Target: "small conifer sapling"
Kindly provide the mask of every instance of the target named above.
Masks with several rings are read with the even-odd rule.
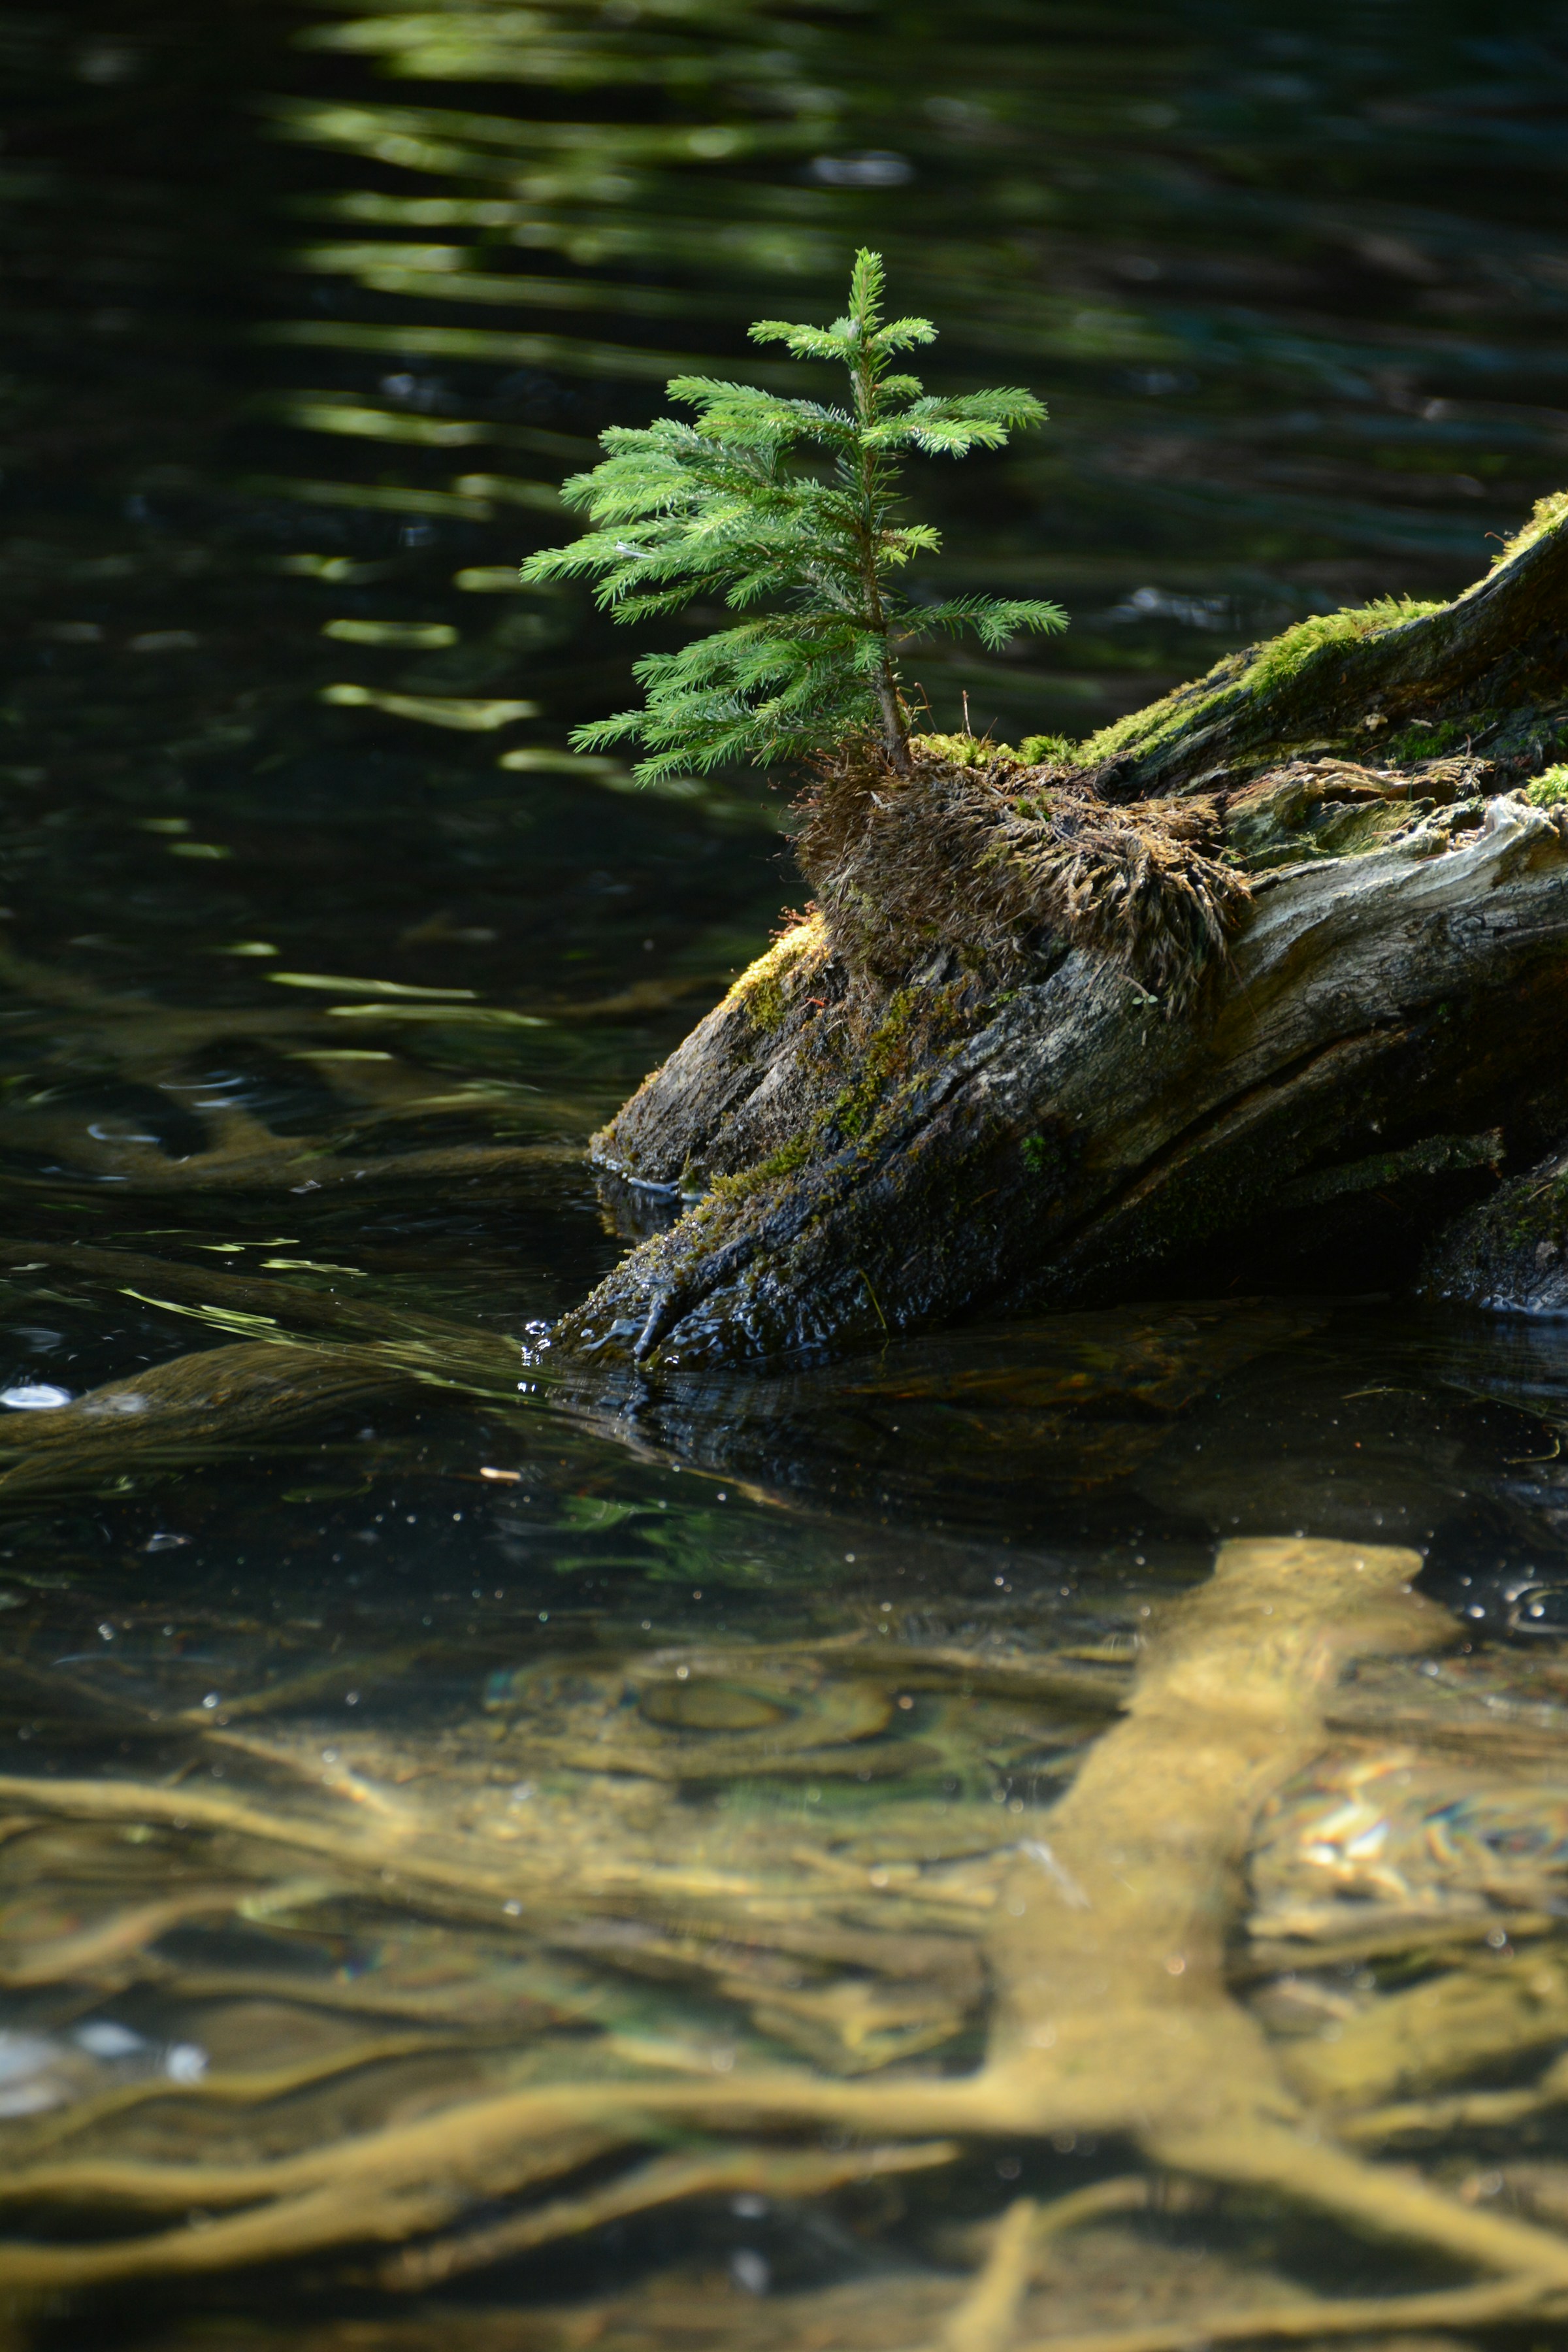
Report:
[[[900,520],[900,462],[910,451],[960,457],[1045,421],[1044,405],[1026,390],[1002,388],[942,398],[891,365],[895,353],[936,338],[923,318],[881,319],[885,271],[879,255],[862,249],[853,267],[847,313],[827,329],[762,320],[749,331],[755,341],[782,341],[798,360],[843,362],[850,377],[851,401],[838,407],[695,375],[671,380],[667,394],[698,412],[694,423],[662,417],[645,428],[610,428],[602,436],[605,459],[562,485],[566,503],[587,511],[595,528],[569,546],[541,551],[521,567],[524,583],[593,575],[598,604],[626,623],[675,612],[703,593],[755,615],[671,654],[647,654],[633,667],[646,706],[575,730],[571,741],[585,751],[637,737],[647,753],[634,772],[642,782],[740,761],[763,765],[828,750],[858,730],[878,727],[891,767],[909,772],[909,726],[895,656],[900,639],[938,631],[971,633],[994,650],[1021,632],[1057,632],[1068,624],[1057,604],[973,595],[928,604],[910,599],[897,583],[912,558],[941,544],[931,526]]]

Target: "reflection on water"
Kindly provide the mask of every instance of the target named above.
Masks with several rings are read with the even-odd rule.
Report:
[[[0,537],[12,622],[5,740],[0,1291],[0,2293],[18,2343],[426,2352],[1164,2346],[1552,2332],[1568,2292],[1564,1948],[1568,1349],[1560,1332],[1377,1302],[1228,1298],[979,1327],[837,1365],[647,1384],[553,1358],[548,1327],[619,1248],[582,1173],[582,1141],[758,949],[797,889],[773,794],[743,776],[635,795],[619,763],[570,753],[570,727],[622,703],[631,647],[568,590],[518,591],[517,560],[560,534],[556,485],[609,422],[644,422],[677,367],[773,375],[742,332],[758,312],[834,303],[856,244],[886,252],[900,300],[939,320],[942,388],[1012,375],[1050,398],[1048,435],[918,488],[947,536],[931,586],[1058,596],[1071,632],[1005,656],[931,644],[913,665],[939,722],[1083,734],[1257,634],[1353,597],[1451,592],[1563,470],[1563,28],[1544,6],[1425,10],[721,5],[86,5],[0,16],[17,124],[0,174],[11,291]]]

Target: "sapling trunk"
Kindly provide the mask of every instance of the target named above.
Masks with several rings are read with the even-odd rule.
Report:
[[[858,430],[856,442],[860,508],[857,535],[861,579],[869,625],[880,643],[876,690],[881,716],[884,745],[890,765],[902,776],[910,772],[909,735],[889,643],[888,622],[881,593],[881,467],[866,436],[877,418],[877,383],[862,321],[857,317],[851,325],[856,345],[851,373]]]
[[[878,698],[882,715],[884,745],[890,763],[900,775],[910,773],[910,763],[909,734],[890,657],[885,656],[881,674],[878,683]]]

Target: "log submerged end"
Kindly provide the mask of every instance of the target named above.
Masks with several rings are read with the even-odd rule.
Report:
[[[1568,493],[1528,526],[1485,580],[1449,605],[1323,616],[1125,722],[1108,797],[1106,739],[1043,760],[964,739],[916,739],[907,775],[852,745],[807,796],[799,852],[816,898],[594,1141],[595,1162],[626,1199],[685,1211],[637,1245],[561,1328],[564,1347],[658,1365],[731,1363],[850,1349],[984,1309],[1097,1304],[1236,1279],[1354,1287],[1359,1259],[1413,1272],[1418,1244],[1568,1131],[1568,1082],[1556,1075],[1568,991],[1568,772],[1551,764],[1568,727]]]

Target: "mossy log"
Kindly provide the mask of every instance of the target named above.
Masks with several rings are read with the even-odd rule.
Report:
[[[1552,502],[1478,587],[1431,611],[1391,604],[1304,623],[1049,766],[972,741],[926,738],[907,778],[853,751],[809,797],[799,851],[818,907],[776,942],[594,1142],[610,1199],[687,1204],[673,1225],[644,1241],[562,1327],[569,1347],[687,1366],[858,1346],[980,1310],[1038,1309],[1264,1283],[1365,1289],[1413,1266],[1424,1239],[1568,1129],[1561,1042],[1568,1002],[1568,817],[1551,763],[1568,728],[1568,500]]]
[[[1278,759],[1282,749],[1327,751],[1350,739],[1369,743],[1384,730],[1494,735],[1562,697],[1565,681],[1563,627],[1568,610],[1568,492],[1543,502],[1489,574],[1448,605],[1388,601],[1308,620],[1274,640],[1223,660],[1208,676],[1106,730],[1086,748],[1099,761],[1100,787],[1121,799],[1211,788],[1241,764]]]

